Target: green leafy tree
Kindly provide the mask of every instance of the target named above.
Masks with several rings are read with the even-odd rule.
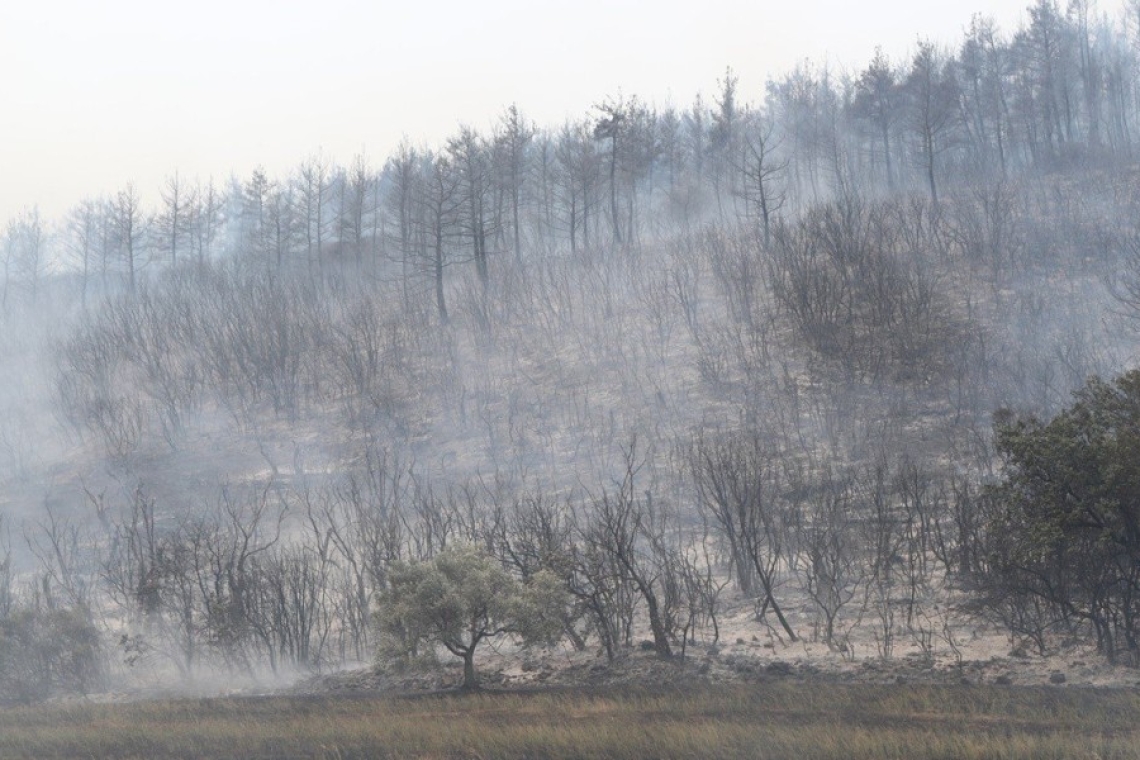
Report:
[[[396,565],[392,568],[388,589],[380,601],[379,623],[383,632],[400,640],[408,653],[415,652],[419,644],[441,645],[464,662],[463,689],[478,689],[474,657],[480,643],[491,637],[507,634],[515,635],[525,643],[553,641],[561,634],[566,602],[563,586],[553,574],[541,570],[522,583],[508,573],[496,559],[472,547],[448,548],[430,560]]]
[[[1075,396],[1075,403],[1045,423],[1034,417],[1000,413],[996,423],[996,444],[1005,461],[1004,479],[988,490],[987,561],[979,577],[989,609],[1000,612],[1015,631],[1033,636],[1043,649],[1045,633],[1056,626],[1092,628],[1101,650],[1112,659],[1140,665],[1140,371],[1131,371],[1111,383],[1093,377]]]

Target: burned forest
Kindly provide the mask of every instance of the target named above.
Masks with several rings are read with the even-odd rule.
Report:
[[[990,656],[979,642],[1038,658],[1071,650],[1128,670],[1140,664],[1140,15],[1109,21],[1084,2],[1036,1],[1012,31],[977,17],[961,36],[846,69],[805,62],[746,92],[730,68],[687,107],[604,93],[590,111],[560,124],[537,124],[511,104],[492,125],[459,127],[439,145],[406,141],[381,161],[361,156],[344,166],[316,150],[287,172],[205,181],[172,173],[160,189],[128,185],[52,219],[33,209],[12,216],[0,233],[0,702],[157,684],[281,683],[355,667],[402,671],[454,664],[475,687],[488,657],[586,658],[604,668],[633,654],[670,663],[725,649],[756,651],[759,662],[806,656],[847,664],[899,660],[956,665]]]

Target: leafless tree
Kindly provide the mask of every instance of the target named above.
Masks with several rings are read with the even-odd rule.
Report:
[[[319,152],[307,158],[299,167],[296,177],[296,183],[307,266],[310,273],[323,267],[324,249],[327,229],[330,219],[328,208],[330,201],[330,184],[331,164],[328,158]]]
[[[89,286],[93,268],[96,264],[96,257],[99,251],[100,227],[105,224],[101,204],[88,198],[75,207],[68,218],[66,229],[68,253],[80,270],[80,296],[82,308],[86,309]]]
[[[529,149],[537,130],[520,112],[516,104],[511,104],[501,117],[494,137],[495,175],[500,190],[505,195],[510,218],[510,228],[515,258],[522,261],[522,214],[526,197]],[[500,229],[507,225],[497,225]]]
[[[823,640],[828,646],[850,654],[849,644],[837,630],[837,622],[841,613],[857,596],[864,580],[858,547],[856,529],[856,509],[852,502],[854,485],[849,477],[825,472],[817,484],[813,507],[805,525],[806,533],[802,540],[803,564],[806,591],[820,613]]]
[[[957,119],[960,113],[958,85],[952,74],[947,70],[948,64],[930,42],[922,41],[913,59],[910,72],[903,86],[909,94],[909,123],[918,143],[918,152],[933,203],[939,201],[937,181],[937,156],[949,149],[949,140],[957,125]]]
[[[133,184],[129,184],[116,195],[112,203],[112,225],[117,248],[126,267],[129,290],[133,293],[136,289],[138,271],[143,263],[142,254],[142,247],[145,240],[147,226],[139,195]]]
[[[426,259],[424,263],[429,271],[438,315],[442,323],[448,323],[449,317],[446,299],[444,273],[453,260],[452,240],[456,233],[456,226],[464,202],[459,190],[459,181],[448,159],[442,156],[428,157],[425,181],[418,199],[420,225],[419,232],[424,242],[422,249]]]
[[[196,212],[195,206],[199,201],[177,172],[166,179],[160,193],[162,205],[154,225],[154,231],[158,238],[157,250],[169,257],[169,263],[173,266],[178,265],[178,256],[180,249],[185,255],[188,247],[191,220]]]
[[[464,126],[456,136],[448,141],[449,168],[453,171],[455,192],[458,203],[456,207],[456,221],[471,245],[472,257],[480,283],[485,289],[489,278],[489,242],[495,233],[494,220],[491,214],[492,188],[490,145],[470,127]]]
[[[759,614],[761,618],[770,610],[776,617],[783,631],[794,642],[798,637],[788,622],[776,597],[776,575],[784,559],[784,516],[775,476],[774,455],[763,442],[758,431],[714,435],[698,438],[690,455],[690,468],[700,505],[710,516],[729,548],[738,584],[744,593],[760,597]]]
[[[754,115],[740,138],[743,146],[738,164],[740,175],[738,194],[743,202],[745,218],[760,224],[765,248],[770,244],[773,220],[783,207],[786,197],[783,184],[787,169],[787,160],[779,157],[774,124],[758,115]]]

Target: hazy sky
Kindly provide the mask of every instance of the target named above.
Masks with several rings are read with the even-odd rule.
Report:
[[[0,0],[0,222],[32,203],[54,218],[83,197],[111,193],[132,180],[145,197],[153,197],[165,176],[177,170],[187,178],[245,177],[259,163],[278,176],[318,149],[342,164],[363,150],[375,164],[406,134],[416,143],[436,144],[463,122],[484,128],[512,101],[542,126],[585,114],[593,103],[621,91],[654,102],[688,105],[699,90],[710,96],[727,65],[737,71],[745,100],[758,99],[764,80],[807,57],[858,68],[880,43],[893,56],[904,55],[920,36],[955,43],[974,11],[984,11],[1008,31],[1020,21],[1028,0],[641,0],[451,1],[324,0],[317,2],[230,0]],[[1115,12],[1118,2],[1100,3]]]

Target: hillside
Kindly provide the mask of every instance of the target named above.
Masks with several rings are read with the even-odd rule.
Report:
[[[1011,39],[978,25],[952,56],[924,43],[905,66],[878,58],[850,82],[805,67],[771,83],[763,104],[745,104],[728,71],[713,104],[679,112],[627,98],[605,100],[586,120],[542,131],[510,107],[489,136],[465,127],[440,149],[403,149],[377,171],[308,157],[289,178],[257,174],[228,188],[168,186],[161,209],[144,210],[133,188],[78,209],[54,233],[33,213],[8,226],[0,372],[0,501],[8,550],[0,612],[41,668],[0,672],[0,689],[20,699],[114,682],[188,682],[222,672],[254,677],[316,673],[364,662],[410,666],[439,646],[391,611],[399,573],[472,545],[525,590],[538,578],[556,579],[560,649],[617,661],[640,642],[664,659],[722,638],[767,641],[775,660],[792,643],[836,664],[916,656],[926,663],[987,659],[997,646],[1043,656],[1087,646],[1120,664],[1136,665],[1135,536],[1120,538],[1121,581],[1074,580],[1058,597],[1022,588],[1005,539],[1015,450],[1002,444],[1001,420],[1048,419],[1067,409],[1092,375],[1111,380],[1134,366],[1140,286],[1140,197],[1129,129],[1133,101],[1111,98],[1115,80],[1081,78],[1079,24],[1042,2]],[[1068,30],[1068,80],[1025,85],[1026,58],[1047,22]],[[1084,41],[1107,68],[1127,39],[1109,28]],[[1053,99],[1073,95],[1064,123]],[[1050,549],[1077,546],[1066,533]]]

